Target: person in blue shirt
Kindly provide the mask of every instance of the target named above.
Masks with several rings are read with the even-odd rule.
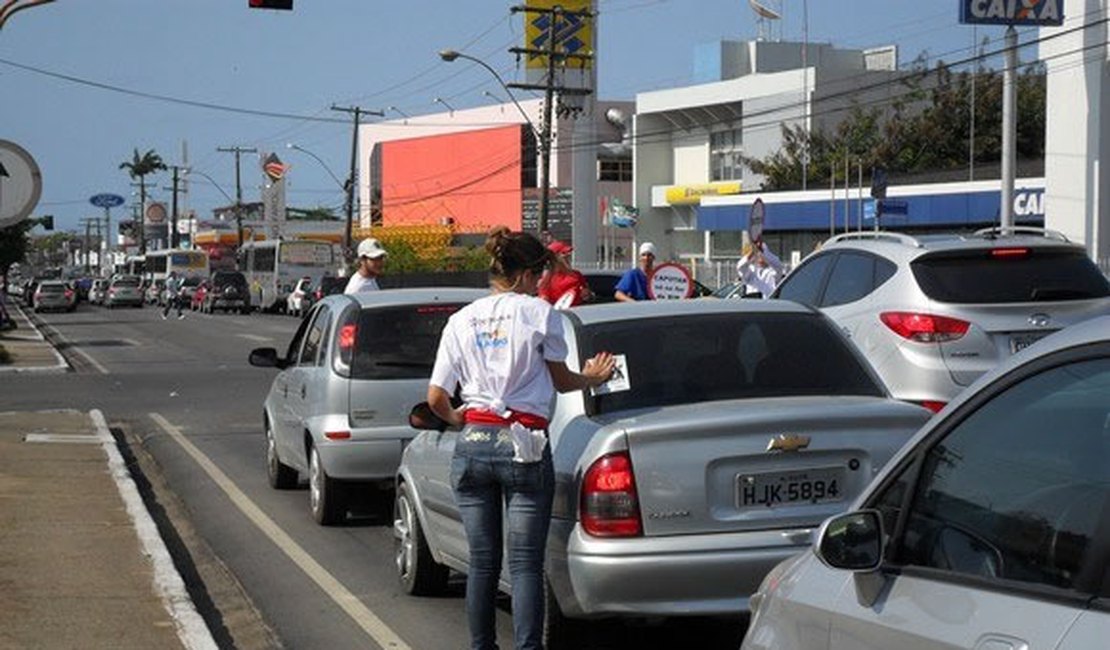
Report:
[[[656,255],[656,250],[652,242],[645,242],[639,246],[639,266],[625,272],[615,287],[615,297],[617,301],[628,302],[649,300],[648,290],[648,277],[652,272]]]

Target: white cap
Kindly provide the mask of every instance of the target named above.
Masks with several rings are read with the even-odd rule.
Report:
[[[639,250],[639,255],[651,254],[652,256],[656,256],[656,249],[653,243],[649,242],[645,242],[640,245]]]
[[[378,240],[374,238],[367,238],[360,243],[357,249],[357,257],[366,257],[372,259],[376,259],[387,255],[387,251],[383,248]]]

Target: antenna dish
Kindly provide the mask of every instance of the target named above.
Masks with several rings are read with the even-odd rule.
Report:
[[[783,0],[748,0],[750,6],[756,16],[757,26],[757,40],[761,41],[774,40],[774,28],[771,21],[781,21],[782,17],[782,6]],[[780,40],[781,38],[781,22],[780,24]]]
[[[780,12],[767,6],[756,0],[749,0],[749,4],[754,12],[763,19],[772,20],[780,20],[782,17]]]

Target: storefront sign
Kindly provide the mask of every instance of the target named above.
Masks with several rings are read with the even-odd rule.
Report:
[[[648,281],[648,296],[654,300],[675,300],[689,298],[693,295],[694,286],[690,271],[683,266],[673,263],[665,263],[655,267]]]
[[[703,196],[722,196],[739,194],[741,190],[741,182],[735,182],[717,183],[690,185],[681,185],[668,187],[665,192],[666,202],[670,205],[699,205]]]
[[[960,22],[964,24],[983,24],[1029,26],[1061,26],[1064,18],[1063,9],[1063,0],[961,0]]]

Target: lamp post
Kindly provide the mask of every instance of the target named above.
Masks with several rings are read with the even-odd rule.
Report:
[[[241,246],[243,240],[242,229],[241,210],[238,203],[210,176],[206,173],[192,168],[184,168],[184,175],[187,176],[194,174],[200,175],[204,178],[220,192],[227,200],[235,205],[235,214],[238,237],[239,246]],[[237,265],[239,260],[238,250],[236,248],[236,259]]]
[[[447,108],[452,117],[454,113],[454,109],[447,101],[439,97],[434,98],[434,103],[441,104]]]
[[[486,69],[499,82],[530,128],[537,141],[541,156],[541,188],[540,211],[538,222],[538,236],[542,238],[547,229],[549,206],[550,168],[550,144],[551,136],[550,113],[549,109],[551,101],[550,97],[546,100],[543,129],[537,129],[529,116],[517,100],[500,74],[485,62],[476,57],[450,49],[446,49],[439,52],[440,58],[449,63],[461,58],[477,64]]]
[[[294,143],[287,143],[286,147],[290,149],[298,151],[311,157],[317,161],[325,170],[341,190],[346,191],[346,184],[338,178],[336,174],[331,169],[318,155]]]

